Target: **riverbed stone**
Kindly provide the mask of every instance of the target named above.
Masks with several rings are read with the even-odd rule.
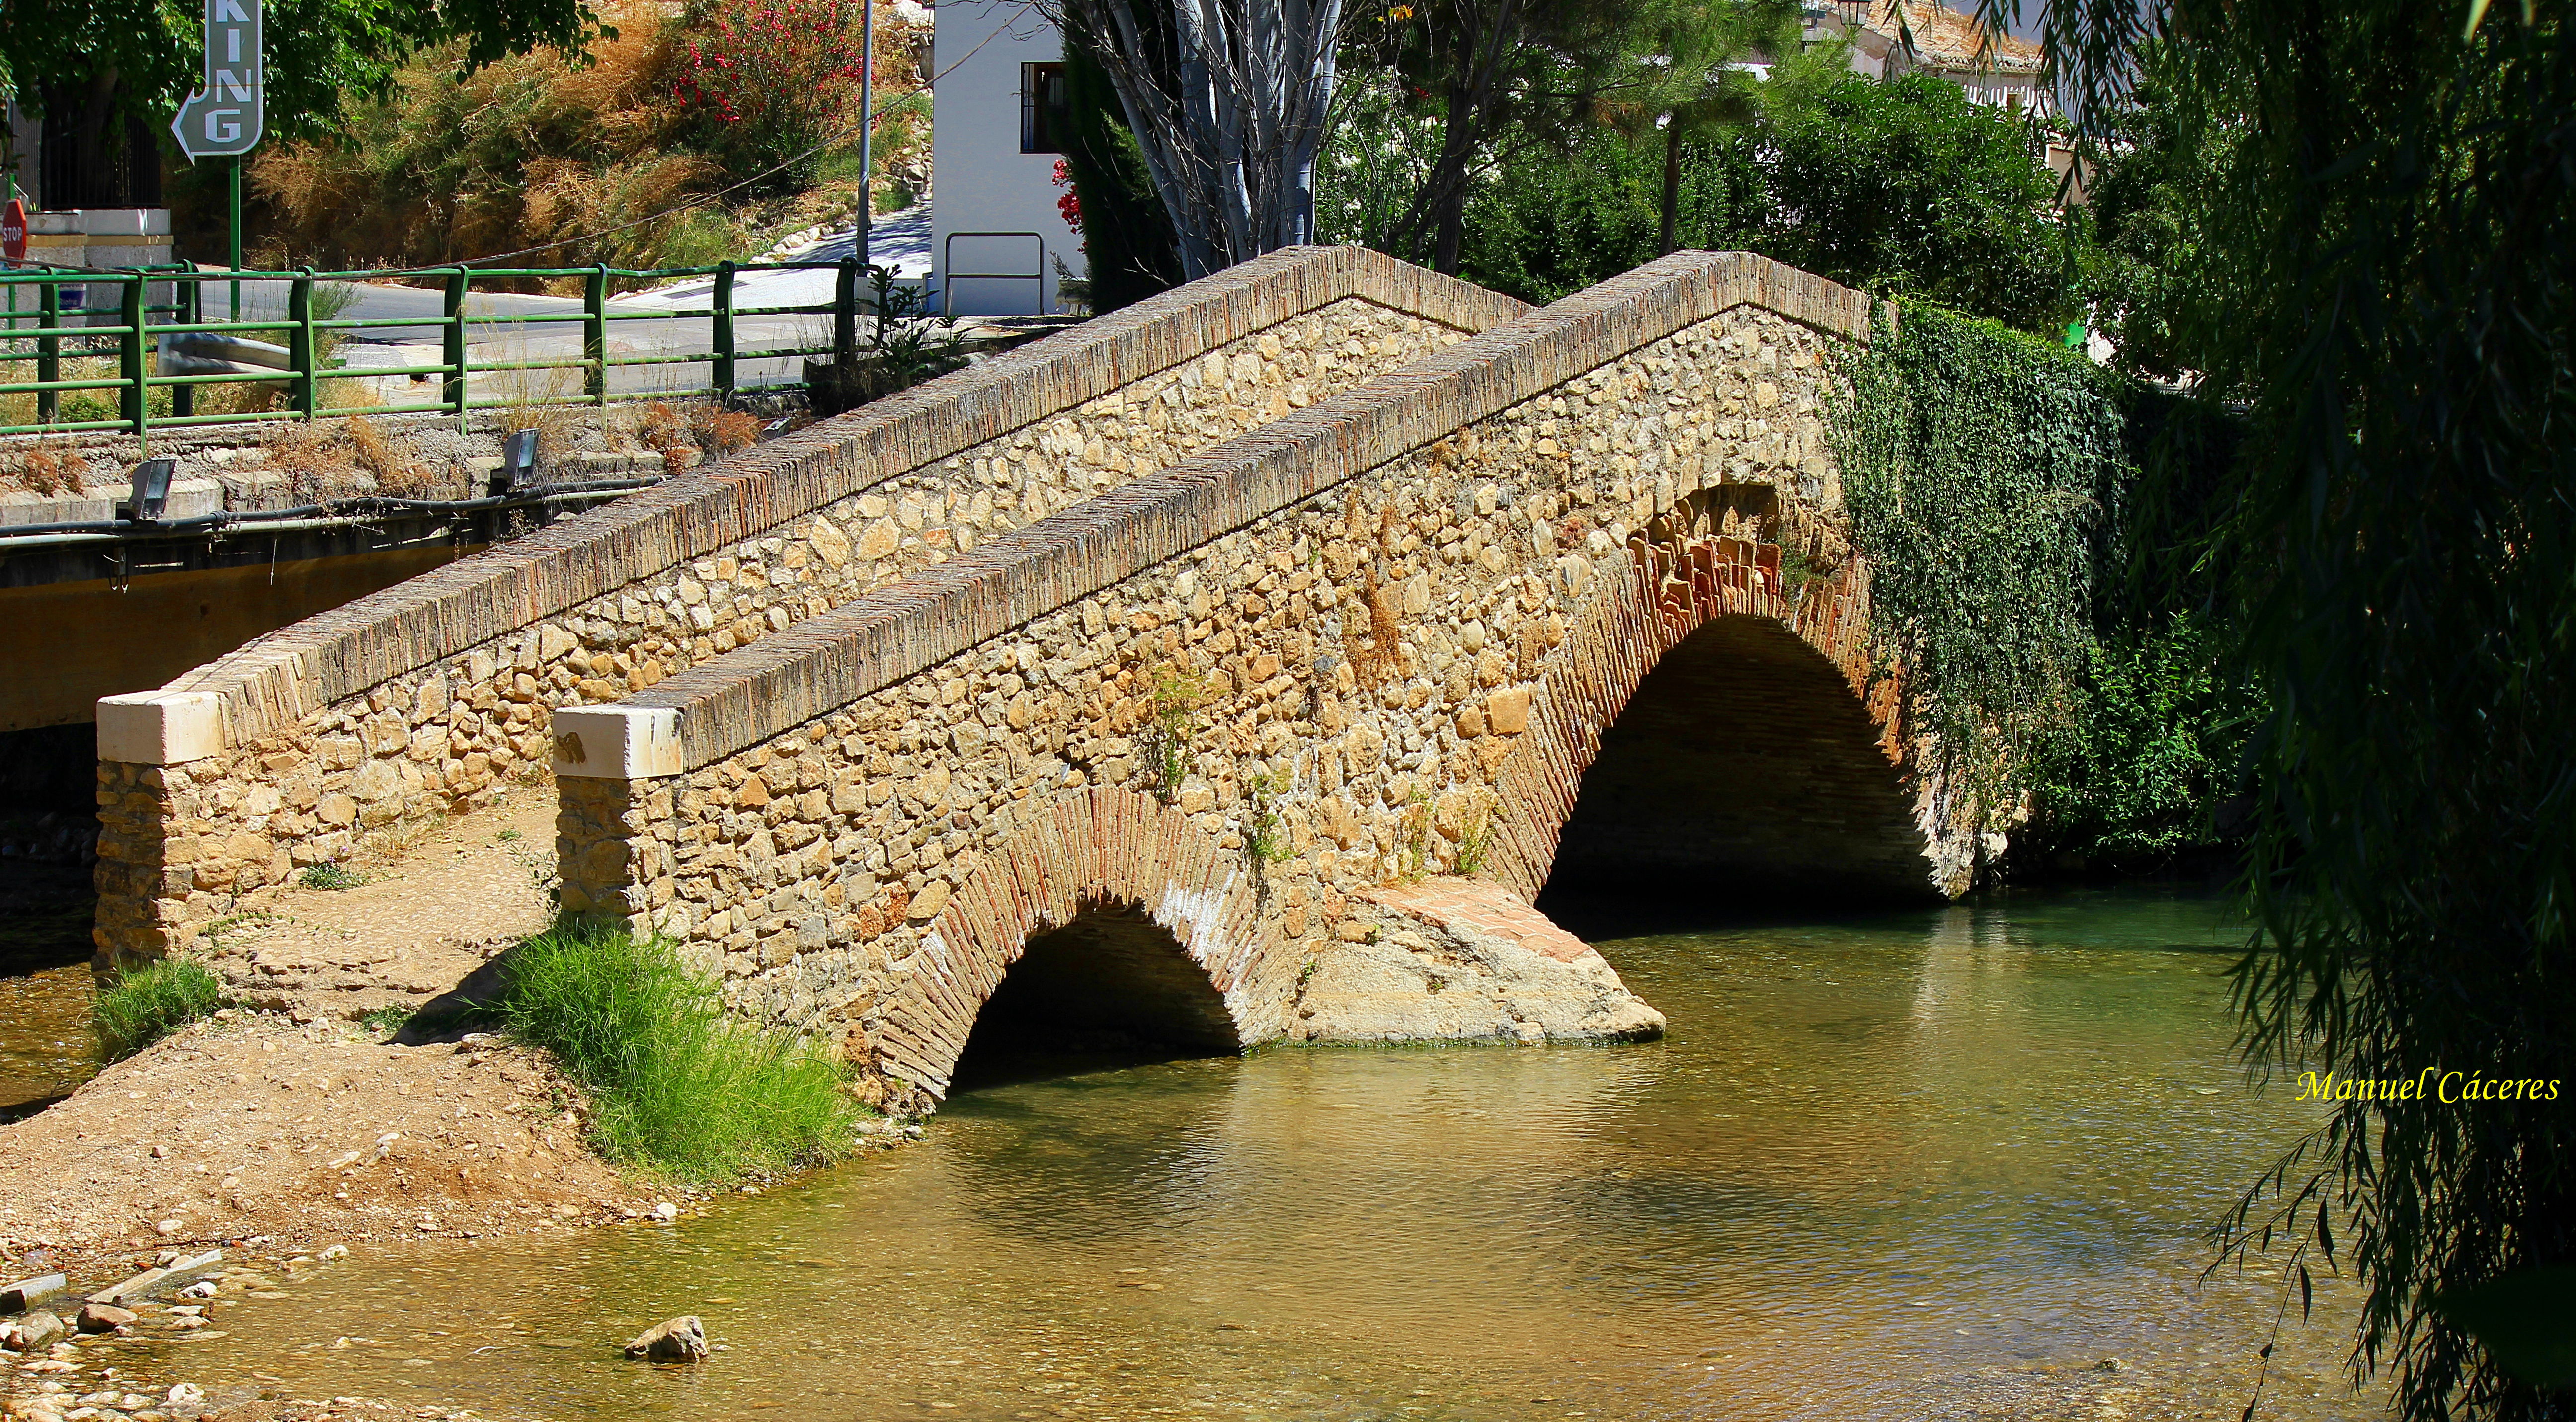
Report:
[[[93,1302],[84,1304],[76,1316],[75,1325],[81,1333],[104,1333],[132,1325],[140,1317],[135,1311],[111,1304]]]
[[[652,1361],[690,1363],[700,1361],[709,1355],[709,1347],[702,1321],[698,1316],[686,1315],[673,1318],[644,1331],[626,1345],[623,1351],[627,1357]]]
[[[63,1292],[67,1285],[66,1277],[59,1273],[23,1278],[0,1287],[0,1313],[18,1313],[45,1299]]]

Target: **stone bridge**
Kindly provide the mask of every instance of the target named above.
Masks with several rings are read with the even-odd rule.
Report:
[[[500,777],[555,774],[564,908],[668,936],[749,1015],[834,1037],[881,1101],[916,1105],[943,1095],[972,1035],[1040,1017],[1182,1042],[1646,1035],[1660,1024],[1594,955],[1527,907],[1544,890],[1750,895],[1784,888],[1924,900],[1965,889],[1974,848],[1896,730],[1899,692],[1870,646],[1865,565],[1846,543],[1821,403],[1835,346],[1868,336],[1866,297],[1748,254],[1679,254],[1540,311],[1353,249],[1272,256],[291,628],[151,695],[101,703],[101,954],[107,962],[193,947],[204,925],[417,810],[468,807]]]

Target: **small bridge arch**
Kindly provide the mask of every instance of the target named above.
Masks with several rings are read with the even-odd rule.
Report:
[[[1237,1050],[1278,1033],[1247,988],[1266,970],[1277,943],[1256,876],[1185,814],[1147,795],[1125,788],[1091,787],[1022,817],[929,912],[916,952],[890,993],[870,1046],[907,1079],[941,1096],[975,1033],[1012,1027],[1092,1028],[1211,1051]],[[906,902],[895,913],[919,917],[920,909]]]

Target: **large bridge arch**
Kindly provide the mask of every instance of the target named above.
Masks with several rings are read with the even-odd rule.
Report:
[[[1631,540],[1629,576],[1604,579],[1543,674],[1531,701],[1530,732],[1496,775],[1497,876],[1529,900],[1546,890],[1828,891],[1889,900],[1948,898],[1965,891],[1974,870],[1973,843],[1899,731],[1900,679],[1878,664],[1868,640],[1866,569],[1855,559],[1793,585],[1784,578],[1776,505],[1737,509],[1700,494],[1681,502]]]
[[[978,863],[929,923],[867,1046],[879,1070],[936,1098],[943,1096],[979,1019],[1022,964],[1074,996],[1060,1008],[1214,1049],[1239,1048],[1276,1034],[1256,987],[1275,975],[1276,923],[1241,855],[1227,850],[1182,812],[1146,794],[1115,787],[1092,787],[1027,815]],[[1088,957],[1102,992],[1084,991],[1084,958]]]

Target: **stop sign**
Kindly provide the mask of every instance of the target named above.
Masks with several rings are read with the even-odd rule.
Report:
[[[23,201],[13,198],[0,213],[0,254],[12,263],[24,260],[27,246],[27,222]]]

